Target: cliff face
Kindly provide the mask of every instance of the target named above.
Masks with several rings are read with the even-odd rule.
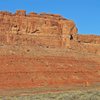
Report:
[[[26,15],[26,11],[22,10],[19,10],[18,12],[17,10],[15,14],[13,14],[6,12],[0,12],[0,42],[2,42],[10,44],[16,43],[23,44],[39,45],[50,46],[56,46],[60,47],[64,45],[63,41],[64,42],[68,40],[66,40],[67,35],[73,35],[74,38],[77,32],[77,29],[73,21],[65,19],[59,15],[55,14],[46,14],[44,13],[38,14],[31,12],[30,14]]]
[[[23,45],[40,46],[44,47],[63,48],[71,48],[80,51],[84,52],[95,53],[100,54],[100,36],[90,35],[81,35],[77,34],[78,32],[74,22],[71,20],[66,19],[61,16],[57,14],[47,14],[45,13],[37,14],[33,12],[26,14],[26,11],[22,10],[19,10],[14,14],[7,12],[0,12],[0,44],[4,45],[5,44],[9,44],[14,45],[12,44]]]
[[[92,35],[79,35],[78,33],[77,38],[78,46],[77,47],[75,46],[77,50],[81,51],[95,54],[100,55],[100,36]]]

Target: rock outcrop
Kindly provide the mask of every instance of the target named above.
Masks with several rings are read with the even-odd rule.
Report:
[[[72,48],[79,51],[83,51],[100,54],[100,36],[90,35],[81,35],[77,34],[78,32],[77,27],[76,29],[75,23],[71,20],[66,19],[61,16],[57,14],[51,14],[41,13],[39,14],[32,12],[28,14],[27,15],[25,10],[19,10],[14,14],[13,14],[9,12],[0,12],[0,44],[4,45],[5,44],[24,45],[28,45],[37,46],[59,48]]]
[[[73,36],[73,39],[75,39],[74,37],[76,36],[77,30],[77,29],[73,21],[69,20],[66,19],[59,15],[55,14],[47,14],[45,13],[37,14],[33,12],[29,13],[31,14],[26,14],[26,11],[22,10],[17,10],[15,14],[12,14],[8,12],[0,12],[0,42],[11,44],[24,44],[38,45],[56,47],[66,46],[67,38],[68,37],[69,39],[69,35]]]
[[[100,36],[92,35],[79,35],[78,33],[77,37],[77,41],[79,46],[76,46],[80,48],[80,51],[91,53],[98,54],[96,55],[100,55]]]
[[[100,36],[92,35],[78,35],[78,42],[85,43],[89,43],[100,44]]]

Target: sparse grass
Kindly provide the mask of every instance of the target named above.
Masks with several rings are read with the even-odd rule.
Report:
[[[84,91],[86,90],[79,90],[81,91],[78,90],[74,91],[76,90],[72,91],[70,91],[59,93],[51,93],[41,94],[37,94],[31,95],[33,94],[29,95],[23,95],[9,96],[0,96],[0,100],[100,100],[100,90],[90,90]]]

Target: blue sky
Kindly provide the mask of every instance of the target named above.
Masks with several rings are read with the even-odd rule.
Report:
[[[100,35],[100,0],[0,0],[0,11],[4,10],[5,11],[15,12],[15,11],[19,9],[23,9],[27,11],[27,13],[31,12],[32,11],[39,13],[41,12],[54,13],[60,14],[64,17],[68,19],[71,19],[75,21],[73,22],[75,22],[78,29],[79,33],[87,34],[87,33]]]

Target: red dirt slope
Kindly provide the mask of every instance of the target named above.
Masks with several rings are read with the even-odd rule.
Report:
[[[90,86],[94,84],[96,84],[95,85],[100,83],[100,60],[99,62],[100,57],[96,56],[88,56],[75,53],[76,54],[69,53],[70,56],[69,57],[67,53],[65,56],[38,56],[40,57],[33,56],[35,57],[27,56],[15,56],[17,55],[0,56],[0,89],[10,89],[25,88],[23,89],[38,87],[59,87],[66,86],[64,87],[73,86],[77,86],[75,85],[82,86]]]

